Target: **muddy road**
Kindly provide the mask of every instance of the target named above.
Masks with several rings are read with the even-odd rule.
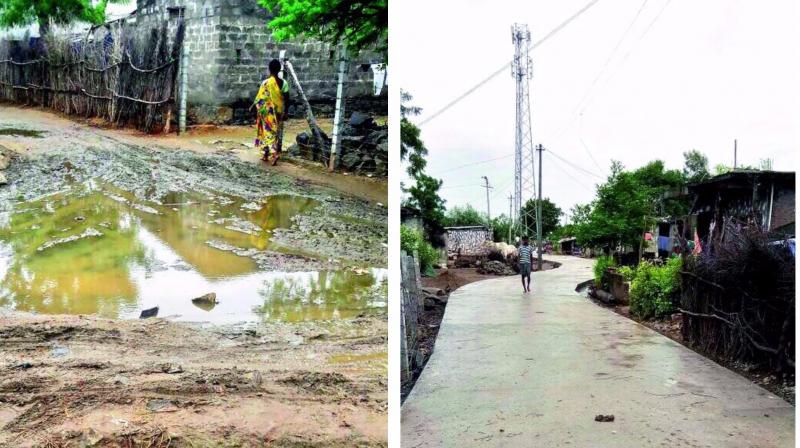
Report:
[[[276,446],[382,446],[386,444],[386,200],[375,196],[381,181],[344,176],[323,176],[320,171],[293,164],[269,170],[256,162],[258,155],[244,144],[195,141],[153,137],[91,127],[38,111],[0,106],[0,150],[11,156],[4,174],[8,182],[0,191],[0,446],[260,446],[270,441]],[[140,311],[159,306],[158,318],[137,320]],[[214,291],[218,303],[203,304],[190,300]]]

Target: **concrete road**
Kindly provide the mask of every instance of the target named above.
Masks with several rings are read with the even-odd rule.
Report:
[[[402,447],[409,447],[689,447],[794,447],[794,407],[744,378],[645,327],[598,306],[573,291],[576,283],[591,278],[592,260],[555,256],[547,258],[564,263],[559,269],[533,274],[533,293],[524,295],[518,277],[499,278],[466,285],[451,294],[433,355],[402,409]],[[593,421],[596,414],[614,414],[615,422],[601,423]]]

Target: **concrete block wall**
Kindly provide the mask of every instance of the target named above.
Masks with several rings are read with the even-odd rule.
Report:
[[[337,69],[336,57],[329,45],[312,40],[276,42],[267,26],[270,16],[255,0],[138,0],[137,26],[152,26],[165,19],[177,24],[175,8],[184,7],[186,29],[185,46],[189,60],[188,91],[189,121],[195,123],[251,123],[255,114],[249,108],[261,82],[267,75],[267,65],[271,59],[278,58],[281,50],[286,50],[315,113],[320,116],[328,116],[333,114],[336,91]],[[373,77],[370,69],[364,70],[365,64],[382,62],[380,55],[367,52],[351,55],[346,87],[347,109],[386,114],[387,107],[386,88],[378,98],[373,95]],[[305,111],[295,87],[290,98],[289,113],[294,116],[304,116]]]

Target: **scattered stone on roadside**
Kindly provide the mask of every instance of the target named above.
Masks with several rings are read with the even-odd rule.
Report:
[[[434,309],[446,305],[447,301],[447,297],[443,296],[428,295],[424,297],[424,306],[426,310]]]
[[[149,411],[154,412],[174,412],[178,410],[177,406],[169,400],[163,399],[152,399],[148,401],[146,406]]]
[[[183,370],[184,371],[180,365],[172,363],[166,363],[161,366],[162,373],[163,372],[169,374],[174,374],[183,373]]]
[[[600,422],[614,422],[615,418],[616,417],[612,414],[606,415],[599,414],[595,416],[595,421]]]
[[[4,173],[2,172],[0,172],[0,186],[5,185],[9,184],[8,183],[7,179]]]
[[[439,296],[444,296],[445,294],[444,290],[440,288],[430,287],[423,287],[422,290],[426,295]]]
[[[116,385],[128,385],[130,382],[129,378],[125,376],[121,375],[116,375],[110,379],[109,382]]]
[[[143,319],[157,316],[159,309],[158,305],[155,307],[149,309],[143,310],[142,310],[140,314],[140,319]]]
[[[61,346],[54,346],[51,350],[51,356],[58,358],[58,357],[62,357],[67,356],[70,352],[69,348]]]

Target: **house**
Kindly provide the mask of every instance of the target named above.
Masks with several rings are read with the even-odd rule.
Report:
[[[769,232],[776,240],[794,237],[795,233],[795,172],[789,172],[746,170],[736,170],[689,186],[689,190],[694,198],[690,217],[693,231],[695,229],[702,243],[724,237],[724,224],[732,221],[759,225],[764,230]]]

